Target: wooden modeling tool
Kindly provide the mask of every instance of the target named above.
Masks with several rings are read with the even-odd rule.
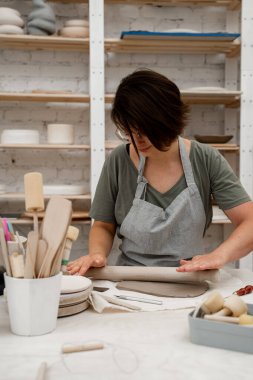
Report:
[[[36,380],[45,380],[46,378],[47,363],[46,362],[42,362],[38,370],[37,377],[36,375]]]
[[[36,259],[35,266],[35,274],[37,278],[39,275],[40,270],[42,266],[43,262],[44,261],[48,246],[47,242],[43,239],[39,239],[38,242],[38,246]]]
[[[35,265],[37,253],[38,241],[38,232],[34,231],[30,231],[28,234],[27,244],[26,255],[25,265],[24,276],[26,278],[31,279],[36,277],[35,270]]]
[[[29,173],[26,173],[24,176],[25,203],[25,205],[26,211],[31,212],[33,213],[34,227],[34,231],[38,232],[38,219],[37,212],[42,211],[44,210],[44,206],[43,185],[43,181],[42,174],[37,172],[33,172]]]
[[[12,274],[13,277],[18,278],[24,278],[24,257],[23,255],[18,253],[19,252],[13,252],[9,257]]]
[[[60,196],[53,196],[49,201],[46,210],[44,220],[42,225],[41,232],[42,239],[46,241],[48,246],[47,249],[46,254],[39,272],[39,277],[49,277],[54,259],[56,254],[64,240],[69,226],[72,214],[72,202]]]
[[[69,226],[67,231],[65,247],[64,248],[61,265],[61,270],[63,273],[66,272],[67,268],[67,263],[68,265],[71,250],[73,242],[77,240],[79,233],[79,229],[73,226]]]
[[[215,315],[226,316],[231,315],[235,317],[238,317],[243,314],[247,313],[248,309],[248,308],[245,302],[238,296],[234,294],[229,297],[225,299],[224,303],[223,308],[215,313],[213,314]]]
[[[212,314],[208,314],[204,316],[204,319],[221,322],[236,323],[234,324],[245,325],[253,325],[253,315],[243,314],[238,317],[224,316],[223,316]]]
[[[238,317],[243,314],[247,313],[248,308],[245,302],[238,296],[234,294],[224,300],[223,296],[217,291],[213,291],[210,295],[200,306],[195,309],[193,316],[196,317],[200,309],[205,315],[222,316],[231,316]]]
[[[94,343],[88,343],[80,345],[64,345],[62,348],[62,353],[72,353],[84,351],[88,351],[102,349],[104,348],[104,344],[102,343],[96,342]]]
[[[2,254],[5,267],[7,275],[10,276],[12,276],[11,268],[10,266],[8,254],[4,231],[2,227],[0,227],[0,241],[2,250]]]

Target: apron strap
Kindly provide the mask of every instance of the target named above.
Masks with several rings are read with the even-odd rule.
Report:
[[[135,194],[135,198],[141,199],[143,197],[144,200],[145,198],[147,183],[148,183],[146,179],[143,175],[144,168],[146,159],[144,156],[140,155],[140,158],[138,167],[138,171],[137,186]]]
[[[192,166],[184,143],[182,138],[179,135],[179,147],[181,159],[182,164],[186,181],[188,187],[191,185],[195,184],[195,181],[192,169]]]

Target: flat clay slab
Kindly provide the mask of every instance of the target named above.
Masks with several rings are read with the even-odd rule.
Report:
[[[164,297],[173,297],[180,298],[195,297],[200,295],[206,292],[209,288],[208,283],[172,283],[156,282],[134,281],[121,281],[116,285],[117,289],[134,291],[147,294]]]

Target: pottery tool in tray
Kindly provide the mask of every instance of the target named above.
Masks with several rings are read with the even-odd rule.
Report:
[[[62,256],[62,248],[66,238],[67,230],[69,226],[71,220],[72,212],[72,203],[62,197],[58,196],[53,196],[49,201],[46,210],[44,219],[41,228],[41,235],[42,239],[46,241],[47,247],[46,254],[39,272],[39,277],[46,277],[51,276],[55,274],[60,271]]]

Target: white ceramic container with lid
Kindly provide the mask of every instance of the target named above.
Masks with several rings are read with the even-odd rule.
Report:
[[[48,144],[64,144],[69,145],[74,143],[74,129],[73,125],[69,124],[48,124],[47,127]]]
[[[2,131],[1,138],[1,144],[39,144],[39,132],[34,130],[24,129],[6,129]]]

